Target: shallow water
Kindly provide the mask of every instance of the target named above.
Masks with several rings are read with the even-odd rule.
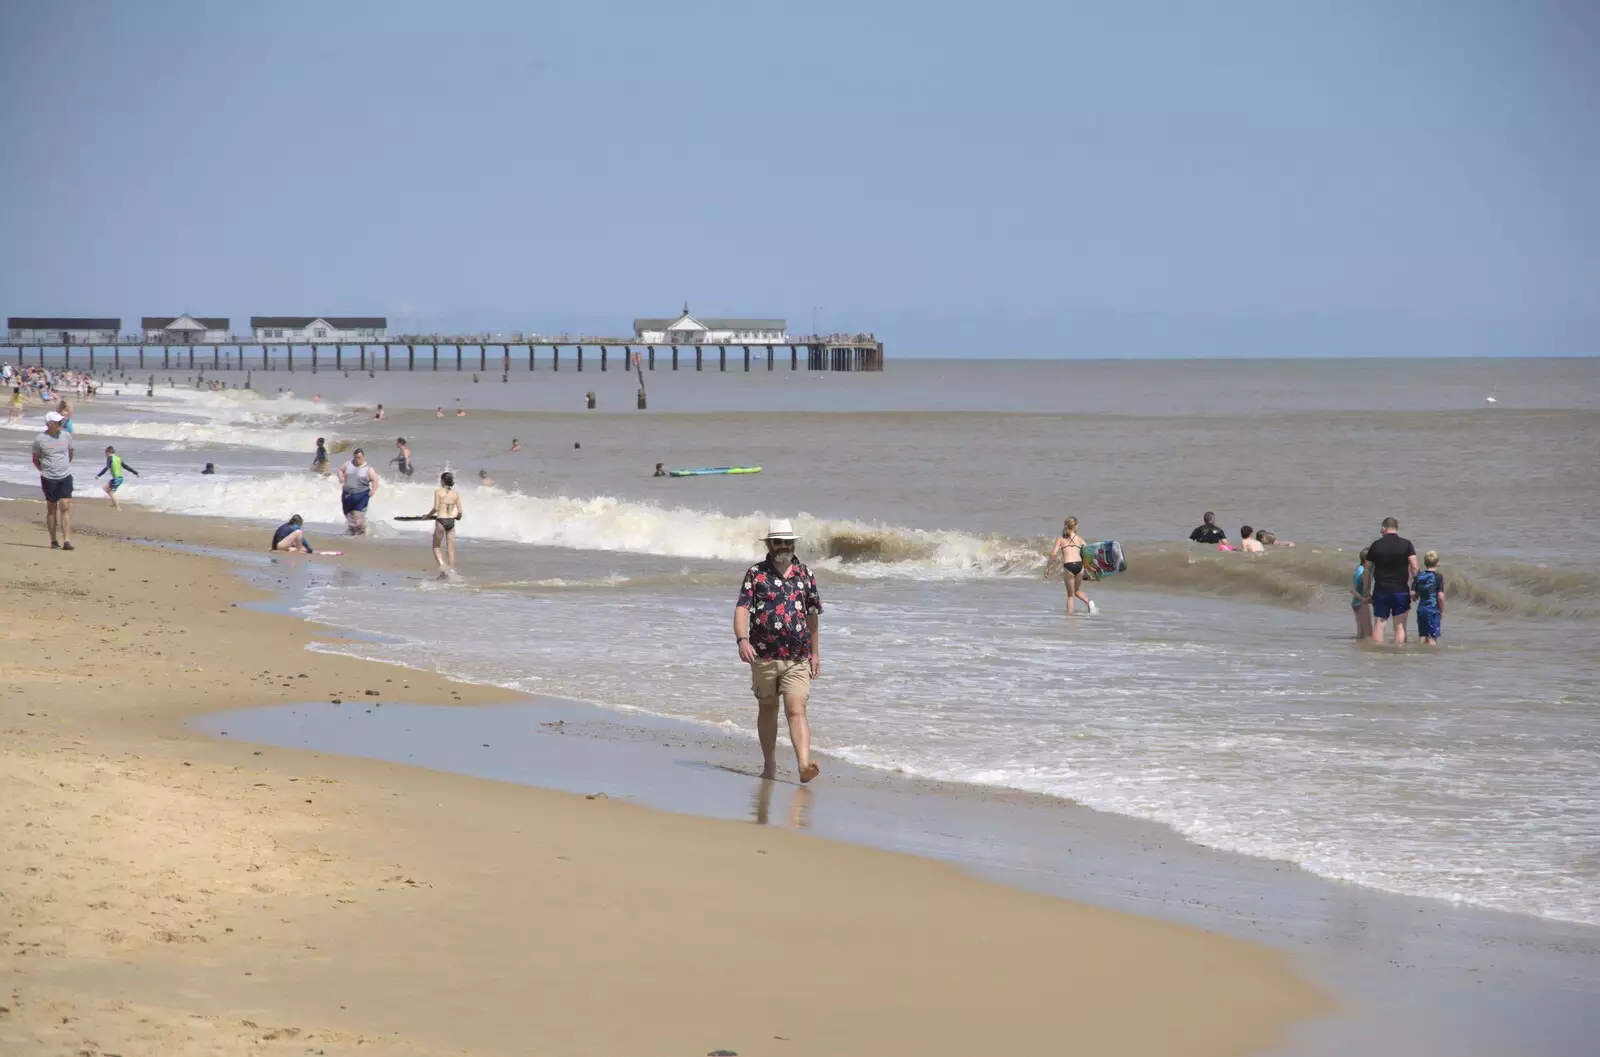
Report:
[[[652,413],[570,412],[594,388],[604,408],[631,405],[636,380],[619,372],[464,376],[253,375],[257,389],[293,384],[295,398],[130,389],[77,412],[82,443],[112,443],[146,475],[128,479],[124,499],[170,511],[279,520],[296,511],[335,546],[337,487],[304,471],[315,436],[366,447],[381,471],[398,434],[409,439],[418,478],[380,490],[372,509],[379,534],[417,541],[418,575],[315,585],[305,612],[392,639],[329,647],[491,682],[744,729],[751,710],[728,630],[733,591],[768,515],[796,518],[824,594],[826,672],[813,706],[820,749],[865,765],[1056,794],[1171,825],[1190,838],[1387,890],[1600,924],[1600,604],[1599,367],[1594,360],[1534,361],[891,364],[885,375],[649,373]],[[1346,587],[1357,549],[1391,513],[1420,549],[1440,549],[1449,591],[1440,649],[1376,650],[1352,643]],[[1068,512],[1089,537],[1124,541],[1129,571],[1090,589],[1102,614],[1068,619],[1041,557]],[[468,477],[485,468],[497,486],[466,485],[459,585],[427,579],[426,530],[383,519],[427,509],[433,473],[447,466]],[[1250,520],[1300,544],[1259,557],[1218,553],[1181,542],[1206,508],[1231,532]],[[760,476],[655,480],[656,461],[672,466],[760,464]],[[3,474],[31,481],[16,430]],[[461,397],[470,415],[434,417]]]

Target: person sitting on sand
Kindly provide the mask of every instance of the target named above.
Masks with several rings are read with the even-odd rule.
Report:
[[[288,521],[276,529],[269,549],[273,551],[302,551],[306,553],[313,553],[313,549],[303,531],[303,520],[301,515],[295,513]]]
[[[653,477],[659,477],[668,476],[663,463],[658,462],[655,466]]]
[[[1251,526],[1245,525],[1240,529],[1241,544],[1239,550],[1248,553],[1264,553],[1265,547],[1254,535]]]

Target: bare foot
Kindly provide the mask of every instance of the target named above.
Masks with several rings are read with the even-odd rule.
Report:
[[[806,766],[800,773],[799,777],[802,784],[808,783],[818,777],[820,773],[820,768],[818,764],[813,761]]]

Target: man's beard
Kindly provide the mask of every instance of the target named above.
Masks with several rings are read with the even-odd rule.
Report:
[[[770,557],[775,566],[781,569],[787,568],[794,560],[794,551],[775,550],[771,553]]]

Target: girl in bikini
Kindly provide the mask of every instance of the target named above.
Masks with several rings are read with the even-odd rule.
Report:
[[[1059,554],[1063,564],[1063,578],[1067,593],[1067,612],[1072,615],[1075,611],[1075,600],[1081,600],[1092,614],[1095,610],[1094,604],[1081,590],[1083,568],[1082,548],[1088,544],[1077,533],[1078,520],[1074,517],[1067,517],[1061,535],[1057,540],[1050,556],[1052,560]]]
[[[455,491],[453,473],[445,472],[440,475],[440,487],[435,490],[432,508],[427,515],[435,519],[432,546],[432,553],[444,574],[453,573],[455,562],[455,529],[457,521],[463,517],[464,511],[460,495]],[[448,555],[448,564],[441,552],[442,548]]]

